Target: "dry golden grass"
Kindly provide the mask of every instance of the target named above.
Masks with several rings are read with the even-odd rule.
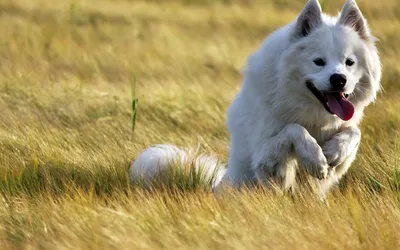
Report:
[[[400,3],[396,0],[375,1],[359,0],[360,6],[368,18],[375,35],[380,39],[379,47],[384,65],[383,92],[376,103],[368,108],[362,125],[363,139],[358,159],[347,176],[329,197],[329,206],[321,203],[309,194],[300,194],[293,199],[264,190],[236,193],[217,201],[210,193],[194,187],[180,187],[148,193],[139,187],[130,187],[127,172],[129,165],[141,150],[153,143],[173,143],[183,146],[202,145],[202,151],[216,153],[223,161],[227,161],[229,142],[225,125],[226,111],[242,80],[240,72],[247,59],[269,32],[295,18],[305,1],[293,0],[246,1],[178,0],[174,1],[96,0],[75,1],[71,0],[0,0],[0,150],[0,241],[1,249],[210,249],[244,248],[302,249],[400,249],[400,145],[399,140],[400,114],[400,73],[399,52]],[[136,88],[139,101],[135,133],[131,129],[131,88],[133,76],[137,79]],[[324,9],[333,14],[340,8],[343,1],[323,1]]]

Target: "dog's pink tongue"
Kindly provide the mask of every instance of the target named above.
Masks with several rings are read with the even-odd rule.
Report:
[[[345,121],[349,120],[353,117],[354,113],[354,105],[349,101],[342,95],[338,94],[326,94],[327,99],[330,110],[335,114],[341,119]]]

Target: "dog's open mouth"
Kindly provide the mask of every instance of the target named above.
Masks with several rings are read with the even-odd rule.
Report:
[[[322,92],[317,89],[312,82],[308,81],[307,80],[306,84],[308,88],[316,97],[323,105],[328,112],[336,115],[341,119],[345,121],[349,120],[353,117],[354,113],[354,106],[348,99],[348,94],[341,92]]]

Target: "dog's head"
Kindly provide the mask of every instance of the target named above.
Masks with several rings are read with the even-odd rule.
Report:
[[[320,5],[317,0],[310,0],[305,7],[293,25],[290,46],[282,56],[281,68],[285,72],[280,72],[283,82],[290,84],[290,89],[302,94],[299,100],[299,105],[318,104],[318,111],[322,116],[335,115],[345,121],[350,120],[356,111],[361,110],[375,99],[377,92],[380,88],[381,67],[377,50],[374,44],[375,39],[371,34],[366,21],[354,0],[348,0],[337,18],[328,17],[322,13]]]

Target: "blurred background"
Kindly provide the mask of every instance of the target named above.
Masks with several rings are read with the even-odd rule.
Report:
[[[271,31],[295,18],[306,2],[302,0],[266,0],[262,1],[242,0],[174,0],[152,1],[118,0],[53,1],[47,0],[1,0],[0,5],[1,61],[1,77],[4,88],[1,104],[7,108],[3,115],[4,128],[14,127],[7,123],[14,119],[32,125],[40,121],[39,125],[59,129],[90,129],[100,126],[89,133],[100,133],[105,126],[114,126],[121,132],[119,140],[131,136],[130,123],[132,80],[136,78],[137,96],[141,102],[138,108],[136,146],[143,147],[149,143],[169,141],[188,144],[198,135],[221,150],[221,142],[225,152],[227,135],[224,123],[226,110],[233,96],[239,89],[242,80],[240,70],[245,66],[248,55],[254,51]],[[383,85],[390,96],[397,96],[399,69],[397,61],[399,39],[398,28],[400,17],[400,4],[395,0],[375,1],[359,0],[358,4],[369,21],[374,35],[379,38],[379,48],[384,66]],[[320,1],[325,12],[336,15],[345,1],[325,1]]]
[[[246,65],[247,58],[273,30],[294,20],[305,4],[307,0],[156,0],[152,1],[136,0],[0,0],[0,187],[5,197],[1,206],[0,235],[7,242],[44,242],[47,230],[61,230],[61,225],[68,225],[71,235],[64,235],[66,241],[76,239],[72,235],[87,235],[86,224],[79,231],[67,217],[72,216],[78,220],[87,216],[74,206],[84,201],[91,202],[103,194],[124,194],[128,188],[127,168],[141,150],[153,143],[173,143],[182,146],[201,147],[202,151],[217,154],[223,162],[228,159],[229,137],[226,127],[226,112],[233,97],[240,90],[242,79],[241,69]],[[382,58],[384,91],[380,94],[376,103],[368,107],[362,126],[363,138],[357,162],[341,185],[342,192],[349,189],[348,183],[356,184],[355,190],[371,190],[375,192],[389,192],[396,197],[400,192],[400,175],[398,171],[400,112],[400,65],[398,61],[400,56],[400,2],[396,0],[373,1],[369,0],[357,0],[358,4],[368,21],[374,35],[379,39],[378,46]],[[62,203],[74,207],[58,219],[47,219],[46,211],[59,211],[55,200],[66,196],[75,198]],[[334,15],[341,9],[344,1],[319,0],[325,12]],[[117,231],[128,228],[121,226],[116,232],[122,237],[130,231]],[[122,206],[122,198],[117,195],[114,202]],[[107,235],[103,231],[93,235]],[[116,224],[121,221],[111,216]],[[86,202],[84,207],[92,209]]]

